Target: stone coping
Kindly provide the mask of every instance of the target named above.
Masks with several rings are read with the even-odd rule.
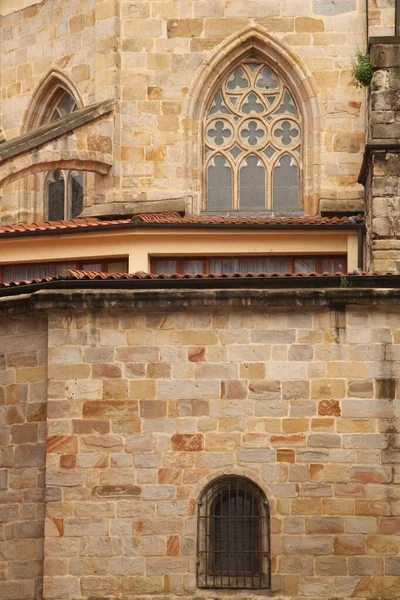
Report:
[[[400,153],[400,140],[395,140],[377,139],[372,142],[366,144],[361,167],[358,179],[358,183],[365,185],[368,174],[369,162],[372,153],[377,152],[383,153],[388,152]]]
[[[0,315],[11,315],[41,312],[45,314],[56,311],[81,311],[102,310],[115,312],[117,310],[138,312],[152,310],[156,311],[217,310],[235,309],[242,310],[282,309],[303,310],[316,310],[327,309],[342,312],[349,306],[390,306],[400,311],[400,289],[354,288],[319,289],[214,289],[192,290],[178,289],[130,290],[75,289],[43,290],[29,294],[0,298]]]
[[[58,120],[42,126],[34,130],[12,139],[0,145],[0,163],[13,158],[19,155],[33,150],[43,145],[99,118],[111,112],[114,108],[114,100],[107,100],[90,105],[78,110]]]

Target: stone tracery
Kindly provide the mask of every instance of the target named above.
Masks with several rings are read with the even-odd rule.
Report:
[[[265,62],[254,57],[249,57],[227,75],[216,92],[207,113],[205,131],[205,149],[207,192],[207,209],[215,211],[244,210],[297,210],[300,204],[299,191],[301,149],[302,141],[301,118],[293,97],[285,83]],[[282,181],[287,179],[287,194],[281,194]]]

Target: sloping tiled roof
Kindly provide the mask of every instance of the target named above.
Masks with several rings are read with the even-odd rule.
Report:
[[[309,227],[313,226],[327,228],[345,227],[347,228],[362,225],[364,221],[363,216],[353,217],[265,217],[230,217],[190,216],[182,217],[176,212],[168,212],[164,213],[140,214],[131,218],[103,220],[94,217],[26,224],[8,225],[0,226],[0,237],[27,235],[39,235],[52,232],[74,233],[82,230],[113,229],[141,226],[166,225],[191,226],[195,225],[214,226],[257,226],[298,227]]]

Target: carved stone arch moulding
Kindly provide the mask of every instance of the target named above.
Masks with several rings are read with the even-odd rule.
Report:
[[[186,164],[193,180],[187,185],[192,189],[195,213],[204,209],[204,184],[203,167],[204,161],[203,148],[204,126],[207,109],[218,87],[231,70],[250,55],[254,55],[263,60],[280,76],[290,90],[300,112],[303,124],[302,181],[303,210],[307,214],[317,214],[320,191],[320,163],[322,120],[318,96],[318,87],[311,73],[301,58],[282,41],[267,32],[262,26],[248,26],[240,32],[234,34],[222,42],[202,64],[195,77],[184,104],[183,115],[186,120]]]
[[[201,478],[192,488],[188,502],[188,514],[192,516],[196,515],[198,502],[202,492],[212,481],[224,476],[238,476],[247,478],[260,488],[268,501],[271,515],[275,515],[276,511],[275,494],[272,487],[265,480],[261,478],[259,474],[250,468],[244,467],[237,467],[233,466],[214,470],[213,472]]]
[[[74,99],[78,109],[83,107],[83,102],[78,90],[74,83],[70,80],[68,76],[60,70],[56,69],[52,69],[41,81],[34,92],[28,107],[24,116],[21,134],[31,131],[47,122],[49,116],[55,108],[65,93],[68,93]]]

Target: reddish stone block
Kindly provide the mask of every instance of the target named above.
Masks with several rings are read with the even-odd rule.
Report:
[[[203,435],[199,434],[176,434],[172,436],[171,441],[172,451],[194,452],[198,452],[203,450]]]
[[[12,443],[20,444],[21,443],[34,443],[38,442],[38,425],[35,423],[25,423],[23,424],[13,425],[11,428],[11,437]]]
[[[317,534],[327,534],[344,533],[344,520],[342,517],[326,516],[313,516],[306,519],[306,533]]]
[[[400,533],[400,518],[384,518],[380,520],[380,533],[390,535],[395,535]]]
[[[158,484],[177,484],[181,483],[182,475],[181,471],[177,469],[173,468],[161,468],[158,472]]]
[[[188,360],[191,362],[201,362],[205,361],[205,347],[203,346],[192,346],[188,348]]]
[[[118,365],[110,363],[104,364],[92,364],[92,378],[118,378],[122,376],[121,369]]]
[[[318,414],[322,416],[340,416],[341,412],[340,405],[338,401],[333,399],[329,399],[323,400],[319,403],[318,410]]]
[[[342,535],[334,537],[334,555],[359,555],[365,554],[365,540],[364,536],[360,535],[359,536],[353,535]]]
[[[355,500],[355,515],[378,516],[386,516],[390,515],[390,502],[383,500],[372,500],[367,499],[363,500]]]
[[[78,438],[75,436],[67,436],[58,435],[54,436],[50,436],[47,440],[46,445],[46,449],[47,453],[68,454],[76,454],[78,451]]]
[[[76,467],[76,455],[62,455],[60,458],[60,466],[61,468],[70,469],[75,469]]]
[[[290,449],[278,449],[277,452],[277,462],[294,463],[295,461],[295,451]]]
[[[110,432],[110,425],[109,421],[87,420],[79,420],[77,419],[72,421],[74,434],[91,434],[93,433],[106,434]]]
[[[178,535],[173,535],[168,538],[167,545],[167,555],[170,556],[176,556],[180,554],[180,536]]]

